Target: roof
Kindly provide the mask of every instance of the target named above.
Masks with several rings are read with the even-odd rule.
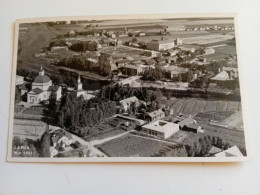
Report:
[[[168,39],[164,39],[166,40],[152,40],[148,43],[153,42],[158,42],[158,44],[165,44],[170,43],[174,43],[174,40]]]
[[[35,78],[34,83],[47,83],[51,81],[49,77],[45,75],[42,75],[38,76]]]
[[[164,132],[171,129],[177,128],[180,126],[177,124],[161,120],[158,120],[156,121],[143,126],[143,128],[145,128],[160,132]]]
[[[189,117],[188,117],[184,119],[178,123],[182,128],[184,125],[193,124],[197,122],[193,119],[194,118]]]
[[[188,69],[186,68],[179,67],[175,65],[171,65],[173,66],[169,66],[165,68],[166,71],[170,71],[172,73],[183,73],[188,71]]]
[[[29,92],[34,92],[35,94],[39,94],[43,92],[41,89],[37,88],[34,89]]]
[[[197,129],[201,126],[198,124],[197,124],[191,123],[193,124],[188,124],[187,127],[193,129]]]
[[[232,147],[227,149],[228,150],[222,151],[224,152],[220,152],[214,155],[217,157],[242,157],[243,155],[237,146],[236,145]]]
[[[137,96],[132,96],[132,97],[119,101],[121,105],[122,104],[124,106],[130,105],[131,103],[135,102],[139,102],[138,98],[135,97]]]
[[[150,113],[148,113],[148,116],[153,117],[157,116],[161,114],[165,114],[164,113],[161,109],[157,109],[159,110],[156,110]]]
[[[54,85],[56,86],[49,86],[48,91],[54,91],[54,92],[58,91],[59,87],[60,86]]]
[[[230,79],[229,75],[226,71],[222,71],[215,76],[211,78],[211,80],[222,81],[229,80],[233,80],[231,79]]]
[[[214,154],[218,153],[222,151],[220,148],[214,146],[213,145],[208,153],[210,154]]]

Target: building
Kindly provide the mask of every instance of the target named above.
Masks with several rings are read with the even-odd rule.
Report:
[[[227,72],[229,71],[222,71],[220,72],[216,75],[214,77],[210,78],[210,81],[215,83],[227,81],[233,80],[230,74],[230,73]]]
[[[130,109],[131,104],[136,104],[134,105],[138,106],[142,103],[134,96],[132,96],[132,97],[124,99],[124,100],[119,101],[120,105],[121,105],[121,109],[125,112],[129,109]]]
[[[169,74],[166,76],[170,79],[174,79],[179,78],[177,77],[181,74],[183,74],[189,71],[188,70],[187,68],[179,67],[175,65],[172,65],[164,68]]]
[[[81,96],[86,100],[88,100],[96,96],[91,94],[90,94],[85,90],[83,89],[80,77],[80,75],[78,75],[77,86],[77,87],[74,91],[76,95],[76,97],[80,97]]]
[[[68,46],[53,46],[52,48],[51,46],[51,51],[53,51],[66,50],[67,51],[68,50]]]
[[[76,35],[76,34],[72,29],[68,34],[69,37],[75,37]]]
[[[160,109],[156,110],[147,114],[146,113],[145,120],[150,121],[155,121],[161,119],[165,117],[165,113]]]
[[[214,156],[217,157],[243,157],[243,155],[237,146],[236,145],[232,147],[227,149],[228,150],[225,150],[221,152],[215,154]]]
[[[16,75],[16,85],[22,85],[24,82],[24,77],[19,75]]]
[[[150,123],[146,125],[142,126],[142,128],[141,132],[142,132],[151,136],[157,137],[159,138],[166,139],[170,137],[175,133],[179,131],[179,125],[174,123],[169,122],[161,120],[157,120],[157,121]]]
[[[215,49],[213,48],[208,47],[204,49],[204,53],[205,51],[204,55],[214,54],[215,53]]]
[[[146,48],[149,50],[154,50],[159,51],[163,50],[163,51],[167,50],[172,49],[175,47],[175,44],[173,40],[152,40],[149,42],[147,42]]]
[[[30,90],[27,94],[27,102],[30,103],[34,104],[35,103],[40,103],[41,101],[48,100],[51,94],[51,93],[55,93],[56,97],[56,100],[59,100],[61,97],[61,87],[59,86],[54,86],[52,83],[52,82],[48,76],[44,75],[44,71],[41,66],[41,68],[39,72],[39,74],[35,79],[32,84],[31,91]]]
[[[183,41],[180,39],[178,38],[174,40],[175,45],[178,46],[183,44]]]
[[[200,125],[201,124],[198,124],[196,120],[195,120],[190,116],[186,118],[183,118],[185,119],[178,117],[180,118],[176,118],[175,123],[179,124],[181,130],[197,133],[204,133],[204,131]]]

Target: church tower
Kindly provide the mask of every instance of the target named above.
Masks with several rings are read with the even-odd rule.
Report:
[[[39,76],[43,76],[44,74],[44,69],[43,71],[42,65],[39,72]]]
[[[80,75],[78,75],[77,86],[77,90],[79,90],[77,91],[82,90],[82,85],[80,77]]]

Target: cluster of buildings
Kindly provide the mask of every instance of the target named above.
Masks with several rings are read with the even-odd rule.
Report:
[[[194,120],[192,116],[186,116],[181,114],[175,117],[170,121],[167,121],[163,119],[167,116],[165,115],[171,115],[173,114],[173,110],[165,106],[161,106],[163,107],[159,109],[151,112],[144,112],[142,117],[146,123],[142,124],[140,132],[141,132],[149,136],[150,136],[162,139],[167,139],[180,130],[185,131],[196,133],[204,133],[204,131],[199,123],[195,120]],[[119,102],[121,106],[122,111],[124,112],[130,109],[132,105],[139,106],[142,104],[146,106],[146,103],[133,96],[134,97],[127,98]]]
[[[216,25],[212,26],[206,26],[202,27],[204,26],[198,27],[187,28],[184,30],[189,31],[210,31],[225,30],[233,30],[235,29],[234,26],[223,26]]]

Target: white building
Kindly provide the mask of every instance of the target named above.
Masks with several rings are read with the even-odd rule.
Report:
[[[157,120],[157,121],[150,123],[146,125],[142,126],[142,132],[151,136],[157,137],[160,138],[166,139],[170,137],[175,133],[179,131],[179,125],[174,123],[169,122],[161,120]]]
[[[59,100],[61,97],[61,87],[59,86],[54,86],[52,83],[52,82],[48,76],[44,75],[44,71],[41,66],[41,68],[39,72],[39,76],[36,77],[32,84],[32,89],[27,94],[27,102],[30,103],[34,104],[35,103],[40,103],[41,101],[48,100],[52,92],[54,92],[56,95],[56,100]]]
[[[134,96],[132,96],[132,97],[124,99],[124,100],[119,101],[119,102],[121,105],[121,107],[125,112],[130,108],[131,104],[135,103],[136,106],[139,106],[140,105],[140,101]]]
[[[19,75],[16,75],[16,85],[20,85],[24,83],[24,77]]]
[[[158,51],[165,50],[173,49],[175,46],[175,44],[173,40],[153,40],[147,43],[147,49],[152,50],[154,50]]]
[[[88,92],[82,88],[82,84],[81,82],[80,75],[78,76],[77,85],[77,89],[75,90],[76,96],[76,97],[80,97],[81,96],[86,100],[88,100],[96,96],[92,95],[93,94],[88,94]]]

